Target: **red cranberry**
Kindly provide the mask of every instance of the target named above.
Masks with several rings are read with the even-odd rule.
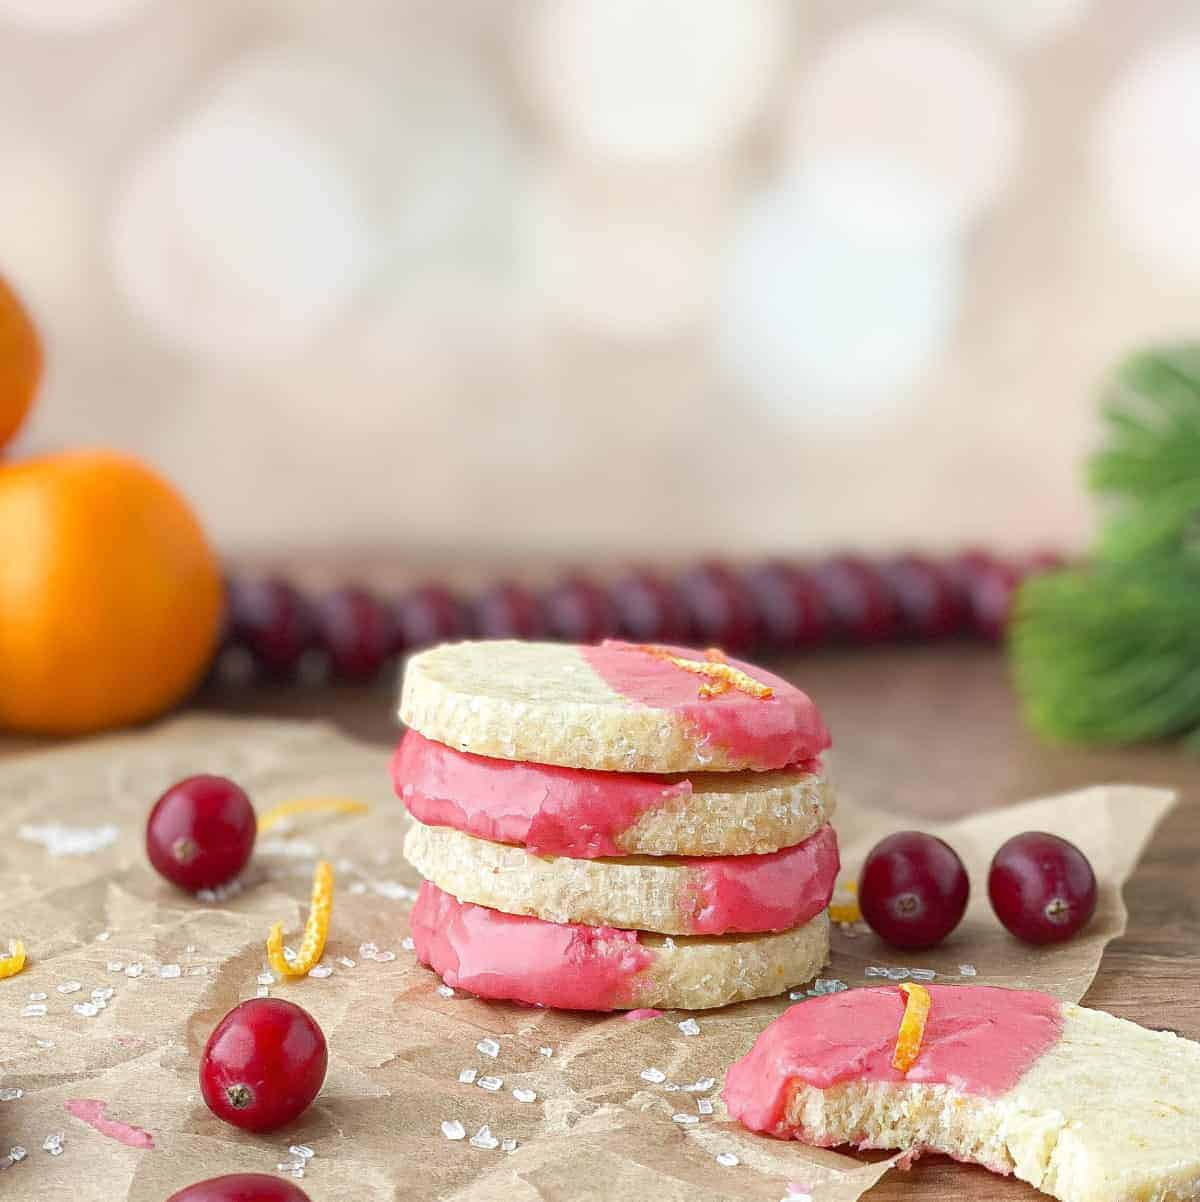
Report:
[[[311,610],[305,599],[295,588],[277,577],[254,580],[234,580],[228,590],[234,638],[250,651],[261,671],[267,676],[288,677],[294,672],[302,656],[314,643],[314,625]]]
[[[889,835],[875,846],[865,860],[859,880],[858,902],[866,923],[889,944],[907,950],[921,950],[934,946],[952,932],[962,919],[969,897],[969,880],[961,860],[948,844],[933,836],[912,830]]]
[[[610,585],[610,595],[617,615],[620,634],[627,640],[637,643],[686,643],[689,638],[687,619],[682,605],[675,591],[657,575],[645,570],[635,570],[618,578]]]
[[[771,561],[746,570],[745,580],[754,600],[762,639],[772,648],[793,649],[816,645],[827,637],[829,624],[828,610],[822,593],[808,574],[793,565],[777,561]]]
[[[968,547],[953,555],[944,562],[944,568],[961,599],[965,599],[972,580],[980,571],[990,567],[998,561],[990,552],[978,547]]]
[[[467,609],[459,598],[447,588],[434,584],[426,584],[416,588],[401,597],[394,607],[394,626],[395,638],[393,650],[417,649],[466,637],[470,632],[470,623]]]
[[[724,564],[708,561],[686,571],[677,579],[677,586],[694,638],[704,646],[715,646],[730,652],[744,651],[754,644],[758,636],[757,618],[753,599],[745,583],[737,573]]]
[[[1015,594],[1021,580],[1021,573],[1011,564],[993,561],[979,567],[966,577],[966,591],[968,611],[972,628],[985,639],[997,641],[1003,638],[1009,619]]]
[[[953,583],[964,610],[966,623],[973,632],[980,633],[976,625],[973,597],[979,592],[983,581],[993,579],[998,572],[1002,574],[1006,571],[1004,561],[982,548],[970,547],[945,560],[944,568]]]
[[[1010,933],[1028,943],[1037,945],[1063,941],[1077,934],[1091,920],[1097,901],[1096,879],[1088,859],[1075,845],[1055,835],[1039,832],[1028,832],[1010,838],[997,852],[991,864],[988,880],[989,899],[998,918]]]
[[[187,1187],[171,1195],[166,1202],[310,1202],[309,1196],[295,1184],[271,1175],[254,1173],[239,1173],[206,1180]]]
[[[358,682],[370,680],[377,675],[391,653],[394,641],[392,617],[389,611],[366,590],[358,587],[346,587],[327,594],[319,600],[317,608],[317,631],[319,642],[326,651],[334,674],[341,679]]]
[[[475,601],[474,621],[478,634],[487,639],[507,638],[524,639],[536,639],[545,634],[544,619],[537,599],[527,588],[512,582],[501,582],[481,594]]]
[[[225,651],[236,644],[236,634],[233,610],[233,592],[235,585],[227,576],[223,581],[223,602],[218,639],[218,652]]]
[[[874,642],[886,640],[894,634],[897,621],[894,602],[879,569],[869,562],[856,556],[840,555],[818,563],[811,568],[813,578],[824,598],[835,630],[841,637],[862,642]]]
[[[895,604],[899,623],[906,634],[920,638],[939,638],[955,633],[961,628],[964,612],[960,594],[950,573],[929,559],[915,555],[904,555],[881,564],[881,572]]]
[[[218,887],[236,878],[252,855],[257,830],[255,812],[245,792],[228,778],[212,775],[196,775],[176,783],[159,798],[149,816],[146,828],[146,851],[153,866],[165,879],[190,892]]]
[[[229,1012],[214,1029],[205,1047],[200,1063],[200,1081],[203,1098],[213,1114],[231,1124],[250,1131],[272,1130],[291,1122],[307,1109],[323,1085],[327,1066],[326,1038],[313,1018],[297,1005],[281,999],[267,998],[247,1000]]]
[[[571,576],[548,591],[543,598],[542,605],[549,633],[557,638],[576,643],[595,643],[616,634],[617,616],[608,594],[594,582],[582,576]]]
[[[231,584],[227,578],[223,581],[224,601],[222,608],[216,648],[200,688],[205,689],[220,685],[237,676],[236,664],[249,661],[249,651],[237,645],[230,602]],[[252,673],[247,672],[243,674],[248,678]]]

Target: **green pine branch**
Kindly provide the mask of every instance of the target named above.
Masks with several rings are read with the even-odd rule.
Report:
[[[1101,538],[1099,554],[1107,559],[1133,559],[1197,547],[1200,542],[1200,344],[1187,344],[1138,352],[1117,369],[1108,388],[1104,406],[1109,444],[1089,464],[1089,482],[1094,491],[1113,499],[1113,511]]]
[[[1101,564],[1090,570],[1071,570],[1030,578],[1019,591],[1010,642],[1016,680],[1031,726],[1047,737],[1062,740],[1104,743],[1129,743],[1200,731],[1200,561],[1180,556],[1164,560]]]
[[[1030,724],[1048,738],[1088,742],[1128,743],[1190,733],[1200,745],[1200,342],[1152,349],[1133,356],[1115,372],[1105,396],[1107,443],[1089,464],[1089,483],[1111,506],[1091,566],[1028,579],[1018,594],[1009,640],[1017,683]]]

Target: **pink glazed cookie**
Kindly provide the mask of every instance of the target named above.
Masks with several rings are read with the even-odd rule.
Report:
[[[448,644],[415,655],[407,666],[399,709],[401,720],[430,740],[481,756],[612,772],[665,774],[780,769],[799,764],[811,765],[829,745],[829,736],[813,702],[800,689],[761,668],[709,651],[608,641],[598,646],[495,641]]]
[[[511,915],[461,901],[426,880],[411,915],[411,930],[418,958],[441,976],[445,983],[485,998],[566,1009],[603,1011],[654,1008],[705,1009],[777,993],[810,980],[828,960],[829,925],[824,913],[803,925],[781,933],[713,938],[664,936],[614,928],[548,922],[532,917]]]
[[[927,986],[931,1005],[915,1061],[903,1072],[892,1064],[907,999],[898,988],[858,989],[817,998],[792,1007],[764,1030],[749,1053],[729,1069],[723,1094],[729,1113],[753,1131],[821,1146],[899,1149],[908,1153],[906,1164],[924,1152],[939,1152],[1023,1179],[1064,1202],[1126,1202],[1131,1199],[1183,1202],[1200,1196],[1200,1045],[1034,992],[971,986]]]
[[[521,845],[534,854],[590,858],[630,855],[744,855],[770,853],[800,843],[826,824],[834,811],[834,793],[821,773],[803,766],[771,772],[692,773],[668,776],[587,770],[493,758],[457,751],[411,730],[404,735],[391,763],[395,790],[412,815],[426,825],[448,827],[494,842]]]
[[[404,854],[421,875],[460,899],[512,914],[536,916],[551,922],[627,928],[669,934],[719,935],[783,930],[807,922],[829,905],[839,867],[838,838],[828,825],[797,846],[765,855],[696,858],[636,857],[592,860],[536,856],[522,848],[493,843],[454,830],[413,823],[405,839]]]

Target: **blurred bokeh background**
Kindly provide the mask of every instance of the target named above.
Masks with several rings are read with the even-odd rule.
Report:
[[[195,501],[217,544],[233,554],[304,545],[488,548],[556,555],[961,545],[1082,547],[1093,521],[1078,465],[1097,437],[1096,388],[1105,369],[1130,346],[1194,327],[1200,283],[1200,20],[1186,0],[525,0],[0,0],[0,266],[29,301],[48,344],[48,382],[18,452],[95,442],[124,447],[157,465]]]

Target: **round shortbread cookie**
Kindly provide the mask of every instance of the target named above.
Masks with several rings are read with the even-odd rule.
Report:
[[[827,1148],[842,1146],[941,1153],[1019,1179],[1066,1202],[1179,1202],[1200,1198],[1200,1043],[1078,1006],[1040,992],[979,986],[925,985],[930,1006],[920,1027],[917,1058],[906,1071],[894,1067],[897,1034],[910,1002],[900,988],[887,985],[826,995],[787,1010],[761,1032],[752,1050],[728,1069],[722,1096],[732,1117],[751,1130]]]
[[[715,662],[717,654],[676,647],[646,647],[611,641],[595,646],[486,640],[443,645],[413,656],[406,668],[399,709],[401,720],[431,740],[483,756],[606,771],[666,773],[776,769],[812,761],[829,745],[829,736],[812,701],[796,687],[759,668],[734,660]]]
[[[824,913],[803,925],[781,933],[716,937],[671,937],[611,928],[549,923],[536,918],[511,915],[458,900],[426,880],[411,914],[411,929],[417,956],[448,984],[486,998],[562,1009],[603,1011],[642,1008],[699,1010],[777,994],[807,982],[823,968],[829,957],[829,921]]]
[[[404,854],[421,875],[460,899],[513,914],[532,915],[550,922],[616,927],[669,934],[707,935],[784,930],[808,921],[827,907],[834,888],[839,864],[836,835],[828,825],[794,847],[762,856],[689,858],[641,857],[589,859],[534,855],[523,848],[482,840],[450,828],[413,823],[405,839]]]
[[[802,842],[830,820],[836,806],[832,789],[821,774],[796,770],[656,776],[585,770],[485,757],[453,750],[410,729],[403,738],[392,761],[393,785],[410,812],[425,825],[450,827],[494,842],[521,845],[537,855],[563,855],[576,858],[631,855],[734,856],[766,854]]]

